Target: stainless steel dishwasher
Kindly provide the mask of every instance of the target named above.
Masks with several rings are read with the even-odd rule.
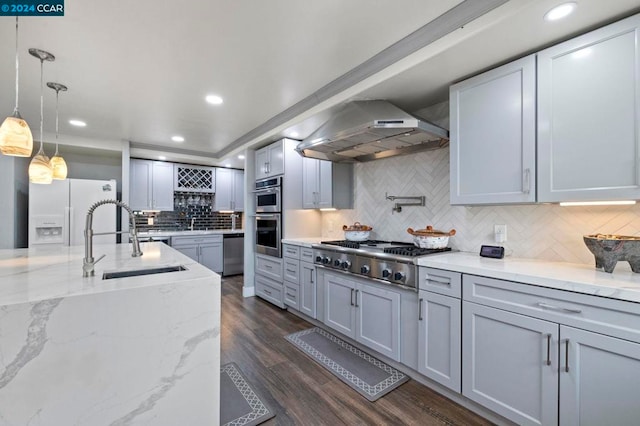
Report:
[[[230,233],[226,234],[223,234],[223,276],[242,274],[244,269],[244,233]]]

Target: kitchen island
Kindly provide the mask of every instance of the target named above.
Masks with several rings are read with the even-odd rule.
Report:
[[[94,246],[96,257],[107,254],[96,266],[96,277],[82,278],[82,261],[85,251],[83,246],[8,250],[0,250],[0,425],[109,425],[144,424],[165,425],[188,424],[215,425],[219,420],[220,307],[220,276],[162,243],[141,244],[144,256],[132,259],[130,244]],[[103,272],[132,270],[183,265],[184,271],[103,280]]]

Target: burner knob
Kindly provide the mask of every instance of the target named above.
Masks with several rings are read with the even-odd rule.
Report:
[[[384,269],[382,272],[382,277],[385,278],[389,278],[391,275],[392,271],[389,269]]]
[[[336,259],[333,264],[335,267],[339,267],[341,263],[342,262],[338,259]]]
[[[394,280],[399,281],[404,279],[405,278],[405,274],[401,272],[396,272],[394,275]]]
[[[322,256],[318,255],[315,259],[316,263],[321,263],[323,259]]]
[[[344,269],[349,269],[351,266],[351,262],[347,260],[346,260],[341,263],[341,267]]]
[[[323,257],[322,262],[322,263],[326,265],[330,263],[331,262],[331,258],[327,257]]]
[[[370,268],[369,265],[363,265],[360,270],[361,273],[364,274],[368,274],[370,272]]]

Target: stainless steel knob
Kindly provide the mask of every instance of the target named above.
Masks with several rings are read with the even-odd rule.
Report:
[[[392,272],[390,269],[384,269],[382,272],[382,277],[385,278],[389,278],[391,276]]]
[[[394,280],[399,281],[404,279],[405,278],[405,274],[402,272],[396,272],[394,275]]]
[[[322,262],[322,263],[326,265],[330,263],[332,258],[324,256],[326,257],[323,257]]]
[[[338,259],[334,260],[334,263],[333,263],[335,267],[340,267],[341,263],[342,262]]]
[[[368,274],[370,272],[370,268],[369,265],[363,265],[360,270],[361,273],[364,274]]]
[[[316,263],[321,263],[323,259],[322,256],[318,255],[315,259]]]
[[[342,262],[341,267],[344,269],[349,269],[351,266],[351,262],[347,260],[346,260]]]

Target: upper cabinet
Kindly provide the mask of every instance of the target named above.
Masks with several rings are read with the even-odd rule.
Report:
[[[342,209],[353,208],[353,168],[352,164],[342,163],[334,163],[327,161],[308,158],[304,158],[302,164],[302,193],[303,209],[335,208]]]
[[[244,211],[244,171],[224,168],[216,168],[216,192],[214,206],[214,210],[218,211],[222,210],[235,211]]]
[[[257,180],[279,175],[284,174],[284,141],[280,140],[257,151],[256,152],[255,175]]]
[[[133,210],[173,210],[173,193],[174,189],[173,171],[174,173],[173,164],[159,161],[131,159],[130,164],[130,205]]]
[[[450,150],[451,204],[487,204],[530,203],[535,202],[536,165],[535,104],[536,78],[535,55],[531,55],[459,83],[450,87]]]
[[[538,54],[538,201],[543,202],[635,199],[640,199],[639,142],[638,121],[640,117],[640,60],[638,47],[640,16],[634,16],[549,48]]]
[[[206,166],[198,166],[183,164],[175,164],[175,191],[197,192],[206,193],[216,193],[215,178],[215,168]]]
[[[637,124],[640,118],[640,48],[636,42],[639,38],[640,15],[636,15],[562,43],[459,83],[450,87],[450,114],[451,204],[492,204],[640,199],[640,134]]]

